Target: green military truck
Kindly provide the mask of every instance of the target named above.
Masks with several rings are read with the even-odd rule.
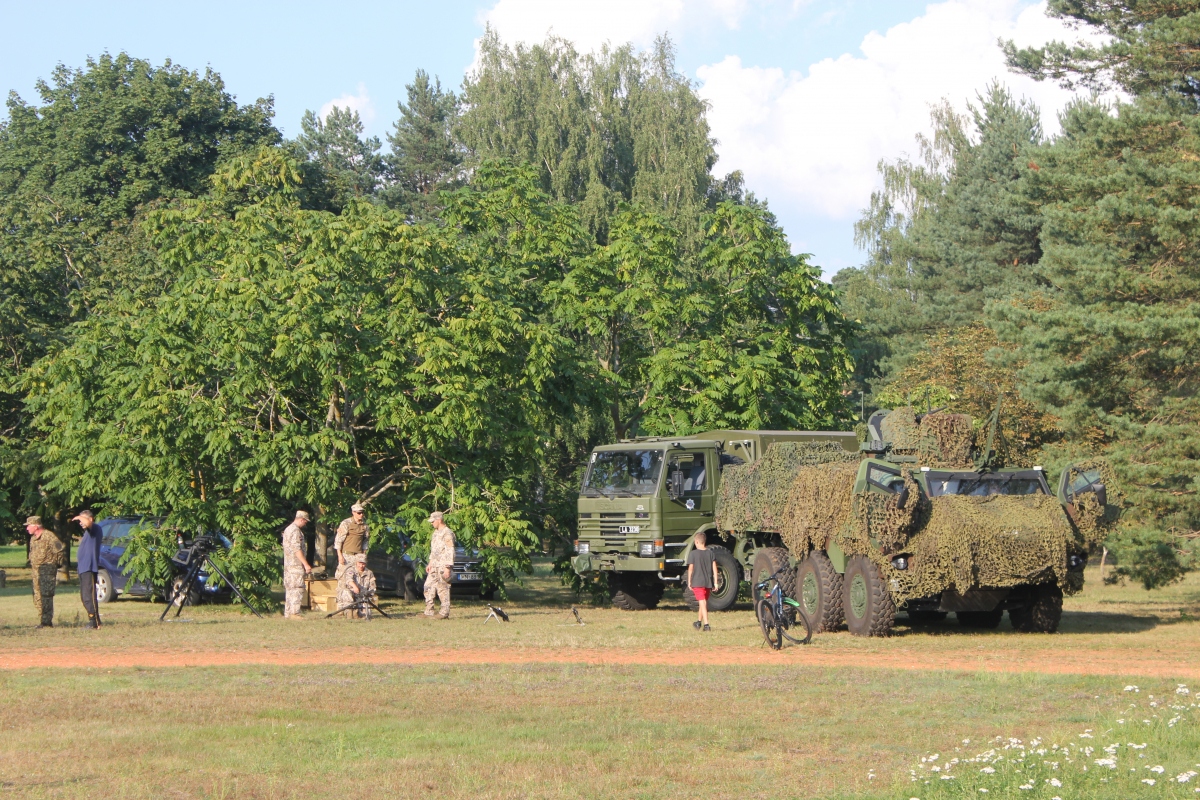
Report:
[[[833,630],[844,621],[854,635],[885,635],[901,608],[913,619],[936,619],[954,611],[960,623],[972,627],[997,627],[1006,609],[1019,631],[1052,631],[1057,628],[1063,594],[1079,591],[1088,554],[1115,519],[1119,501],[1108,466],[1096,460],[1067,468],[1053,494],[1042,469],[997,468],[991,437],[981,447],[970,416],[941,413],[918,415],[908,408],[873,416],[863,443],[856,434],[831,432],[712,431],[687,438],[643,438],[595,448],[581,488],[574,569],[582,576],[606,573],[613,605],[630,610],[654,608],[668,585],[681,583],[694,532],[705,529],[714,545],[719,583],[709,603],[714,611],[732,607],[743,576],[753,583],[785,566],[784,590],[801,602],[817,630]]]

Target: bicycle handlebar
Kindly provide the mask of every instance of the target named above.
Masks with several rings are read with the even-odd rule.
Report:
[[[756,585],[756,588],[760,589],[764,589],[771,580],[776,580],[777,584],[779,574],[785,570],[784,566],[777,570],[773,574]]]

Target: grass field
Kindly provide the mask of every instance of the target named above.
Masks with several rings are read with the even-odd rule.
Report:
[[[0,664],[20,653],[41,665],[0,669],[0,795],[18,797],[358,797],[352,777],[369,793],[398,797],[776,797],[946,798],[1199,797],[1200,777],[1177,781],[1200,762],[1200,737],[1192,695],[1174,694],[1196,668],[1200,629],[1200,575],[1160,592],[1100,585],[1092,569],[1084,595],[1069,599],[1061,635],[1037,636],[961,630],[953,621],[914,628],[902,623],[888,640],[863,640],[842,633],[817,636],[811,646],[767,654],[747,608],[716,616],[711,637],[696,634],[677,594],[668,593],[663,610],[638,614],[580,606],[587,626],[572,626],[570,595],[557,588],[545,565],[504,605],[514,620],[510,625],[483,624],[479,603],[459,603],[445,624],[412,618],[420,606],[395,600],[384,606],[401,618],[370,622],[257,620],[230,607],[185,608],[181,623],[158,624],[159,605],[127,599],[105,606],[106,627],[98,633],[76,626],[81,609],[75,586],[59,587],[56,629],[35,632],[27,578],[8,549],[0,549],[0,566],[9,570],[9,588],[0,591]],[[220,653],[229,666],[55,669],[50,665],[66,654],[156,653]],[[238,663],[252,653],[285,659],[334,652],[351,653],[350,664],[279,665]],[[542,657],[570,659],[587,652],[632,658],[665,655],[675,663],[545,663]],[[444,663],[475,651],[529,654],[531,663]],[[435,664],[378,664],[353,653],[432,653]],[[1129,665],[1109,674],[1089,674],[1093,663]],[[1096,765],[1115,741],[1114,766]],[[697,663],[718,655],[726,665]]]

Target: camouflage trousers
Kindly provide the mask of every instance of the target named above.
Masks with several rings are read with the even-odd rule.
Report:
[[[434,597],[438,598],[440,602],[440,612],[437,616],[448,617],[450,612],[450,584],[441,577],[441,568],[431,568],[428,573],[424,584],[425,610],[425,616],[434,616]]]
[[[53,599],[55,594],[58,567],[54,565],[43,565],[32,568],[33,597],[35,609],[39,616],[39,624],[45,626],[52,625],[54,613]]]
[[[296,616],[300,615],[304,589],[304,581],[305,573],[303,568],[285,568],[283,579],[285,594],[284,617]]]

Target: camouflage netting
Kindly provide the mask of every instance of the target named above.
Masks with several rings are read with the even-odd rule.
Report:
[[[800,470],[820,464],[859,462],[859,454],[847,452],[837,442],[813,442],[803,443],[777,442],[769,447],[763,457],[750,465],[727,466],[723,471],[715,521],[719,529],[726,530],[782,532],[788,518],[788,508]],[[852,492],[852,485],[845,490],[846,503]]]
[[[885,441],[891,442],[893,454],[917,456],[920,464],[938,468],[969,469],[973,467],[972,454],[975,438],[972,419],[969,415],[944,413],[940,412],[924,415],[918,423],[912,408],[907,407],[890,411],[882,422],[881,428]]]
[[[927,502],[927,518],[907,543],[905,551],[911,555],[908,570],[889,570],[889,577],[895,580],[893,595],[897,601],[930,596],[951,588],[961,592],[980,587],[1005,588],[1030,583],[1055,582],[1067,593],[1079,589],[1068,581],[1067,559],[1069,543],[1079,544],[1056,499],[1048,495],[942,496]]]
[[[891,443],[894,452],[910,453],[915,455],[919,446],[920,438],[919,424],[911,407],[905,407],[889,411],[884,417],[880,426],[884,440]]]
[[[903,469],[904,486],[910,491],[904,509],[898,507],[899,496],[870,492],[859,494],[855,500],[853,514],[853,543],[846,543],[851,549],[846,552],[866,552],[869,541],[873,539],[881,545],[884,555],[902,551],[921,516],[922,506],[928,502],[923,499],[911,469]]]
[[[813,549],[824,549],[826,540],[842,531],[851,516],[855,480],[858,472],[858,462],[852,463],[837,463],[801,468],[796,473],[785,510],[783,523],[779,530],[782,540],[792,554],[804,554]]]
[[[1090,550],[1102,543],[1116,525],[1124,503],[1125,495],[1109,462],[1104,459],[1094,459],[1073,464],[1071,468],[1072,475],[1068,477],[1068,483],[1076,474],[1098,470],[1106,491],[1106,504],[1101,506],[1095,494],[1091,492],[1083,493],[1072,506],[1071,516]]]

